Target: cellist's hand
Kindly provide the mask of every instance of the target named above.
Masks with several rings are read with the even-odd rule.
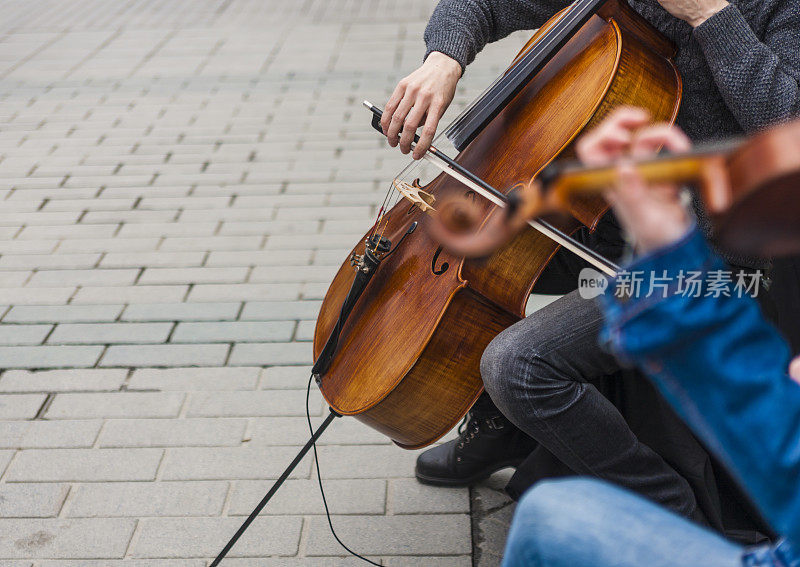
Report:
[[[401,151],[405,154],[409,153],[413,139],[418,127],[424,124],[419,141],[415,147],[413,155],[414,159],[420,159],[430,147],[440,119],[453,99],[458,81],[461,76],[462,70],[459,63],[445,54],[438,52],[431,52],[421,67],[400,81],[386,104],[381,121],[381,127],[386,135],[390,146],[395,147],[399,143]],[[402,136],[397,138],[402,128]]]
[[[615,162],[620,163],[618,184],[607,191],[606,197],[613,206],[620,221],[634,241],[639,252],[645,253],[669,244],[681,238],[691,226],[691,217],[681,200],[679,187],[674,184],[657,184],[648,186],[633,167],[625,162],[654,155],[663,147],[673,152],[685,152],[692,148],[690,141],[678,127],[662,124],[650,125],[647,113],[639,109],[623,108],[614,113],[593,131],[584,136],[577,145],[578,156],[587,165],[600,166]]]

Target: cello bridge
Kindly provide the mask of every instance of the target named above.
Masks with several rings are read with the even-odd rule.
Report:
[[[422,212],[431,212],[435,211],[434,205],[436,201],[434,196],[413,185],[395,178],[393,182],[394,188],[406,199],[418,207]]]

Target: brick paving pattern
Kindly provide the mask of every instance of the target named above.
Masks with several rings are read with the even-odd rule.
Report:
[[[417,65],[423,53],[421,34],[434,3],[430,0],[29,0],[0,2],[0,319],[0,561],[4,567],[103,566],[199,567],[207,564],[307,438],[304,405],[314,319],[331,276],[370,223],[393,175],[408,162],[372,132],[361,99],[383,104],[397,80]],[[390,566],[466,567],[473,564],[473,529],[468,491],[426,488],[413,481],[414,452],[402,451],[354,420],[338,420],[321,440],[320,460],[337,531],[351,547]],[[357,566],[332,540],[308,457],[231,554],[230,566]],[[521,37],[489,48],[463,80],[455,106],[464,106],[496,76],[521,44]],[[477,544],[476,564],[497,564],[503,529],[483,555]],[[310,403],[317,423],[326,408],[316,391]]]

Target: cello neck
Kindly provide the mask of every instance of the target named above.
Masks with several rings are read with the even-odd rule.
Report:
[[[538,73],[602,6],[609,2],[616,2],[620,0],[576,0],[528,52],[518,58],[506,74],[485,92],[473,107],[469,109],[444,132],[446,136],[458,151],[462,151],[480,132],[487,124],[493,120],[508,103],[522,90],[532,77]]]

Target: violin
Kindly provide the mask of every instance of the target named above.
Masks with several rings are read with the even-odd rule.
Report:
[[[683,154],[665,154],[630,163],[646,182],[653,183],[674,183],[695,186],[711,220],[714,243],[723,250],[746,256],[770,258],[800,253],[800,119],[764,131],[750,138],[699,148]],[[584,167],[579,164],[555,162],[539,174],[538,180],[518,185],[515,200],[505,214],[497,214],[480,226],[485,219],[469,199],[453,198],[436,206],[436,220],[429,226],[435,238],[450,250],[469,257],[478,257],[490,254],[511,237],[516,227],[533,218],[568,210],[569,204],[578,195],[598,195],[617,181],[617,167]],[[431,202],[428,211],[433,213],[435,203]]]
[[[387,436],[407,450],[423,447],[443,436],[461,420],[483,390],[479,366],[482,351],[497,334],[525,316],[525,305],[535,282],[562,245],[611,275],[617,267],[570,236],[583,226],[594,227],[609,207],[598,196],[582,196],[570,202],[565,216],[553,222],[534,220],[483,262],[444,249],[429,233],[436,203],[481,192],[491,200],[475,202],[478,214],[486,219],[509,198],[505,190],[537,174],[559,156],[572,156],[572,141],[620,106],[643,106],[655,120],[672,123],[677,115],[683,86],[674,63],[675,47],[622,0],[577,0],[538,29],[504,74],[444,132],[459,153],[451,157],[434,147],[426,158],[442,172],[428,183],[396,179],[388,190],[398,201],[380,209],[374,226],[357,242],[335,276],[322,303],[314,335],[314,376],[326,402],[338,415],[350,415]]]

